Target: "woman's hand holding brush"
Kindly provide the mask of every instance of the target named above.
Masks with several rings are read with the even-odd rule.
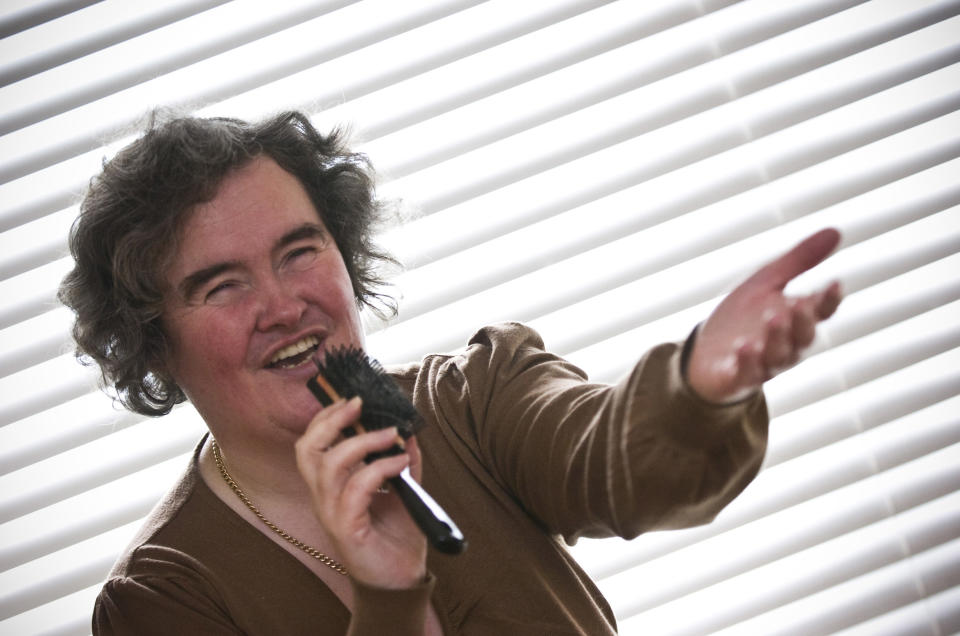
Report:
[[[396,589],[411,587],[423,581],[426,574],[427,541],[397,496],[379,492],[387,478],[398,476],[408,466],[415,479],[420,479],[420,453],[415,439],[411,437],[405,441],[405,452],[366,463],[363,458],[370,454],[387,450],[397,442],[397,432],[393,427],[346,437],[341,432],[358,422],[362,409],[360,399],[350,400],[340,400],[320,410],[296,446],[298,467],[312,494],[314,513],[329,534],[341,561],[354,579],[371,586]]]

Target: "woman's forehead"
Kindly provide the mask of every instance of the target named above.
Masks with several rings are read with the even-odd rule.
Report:
[[[225,176],[212,199],[197,205],[188,211],[181,225],[170,266],[173,271],[207,266],[218,261],[241,259],[256,254],[268,253],[290,233],[304,227],[313,226],[326,233],[326,227],[305,189],[296,177],[284,170],[271,159],[265,157],[256,159]]]

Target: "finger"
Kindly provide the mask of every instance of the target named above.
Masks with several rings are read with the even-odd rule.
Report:
[[[381,459],[369,464],[354,472],[334,496],[330,498],[333,503],[331,507],[332,522],[343,529],[345,533],[368,532],[372,521],[372,509],[380,489],[387,480],[400,474],[409,464],[410,459],[408,455],[402,454]]]
[[[372,453],[386,451],[395,445],[397,430],[395,426],[366,433],[345,439],[327,451],[325,464],[336,470],[349,472],[366,457]]]
[[[807,298],[793,299],[790,302],[793,314],[792,327],[792,338],[795,345],[798,349],[802,349],[810,345],[816,336],[816,325],[818,321],[816,314],[819,299],[816,295]]]
[[[359,400],[337,402],[323,409],[314,417],[303,436],[295,444],[295,457],[299,472],[311,491],[317,494],[323,490],[324,484],[321,471],[327,460],[326,454],[344,429],[359,418],[361,404]],[[327,472],[327,479],[331,473]]]
[[[832,228],[827,228],[808,237],[795,246],[788,252],[762,268],[752,277],[754,281],[763,283],[773,288],[782,290],[789,281],[823,261],[838,245],[841,237],[838,231]]]
[[[763,365],[765,367],[764,380],[768,379],[777,371],[788,367],[796,362],[796,350],[793,339],[791,316],[785,313],[775,313],[767,318],[765,340],[762,353]]]
[[[400,474],[406,468],[410,465],[410,456],[405,453],[398,455],[379,459],[352,473],[342,489],[342,494],[340,498],[344,505],[357,506],[357,510],[368,508],[374,497],[385,481]]]
[[[833,315],[840,303],[843,295],[841,286],[838,281],[834,281],[821,295],[816,307],[815,313],[818,319],[823,320]]]
[[[335,495],[341,491],[354,472],[360,469],[366,456],[372,453],[389,449],[393,444],[396,433],[394,429],[385,429],[359,435],[345,439],[333,447],[323,452],[321,458],[313,464],[312,471],[308,470],[304,477],[315,494],[328,498]]]
[[[417,440],[415,436],[412,436],[406,440],[406,445],[405,450],[410,457],[410,467],[411,473],[417,482],[420,482],[422,477],[422,458]]]
[[[332,446],[345,428],[357,421],[362,409],[362,402],[358,396],[349,400],[340,400],[320,410],[311,421],[304,434],[297,442],[298,452],[323,452]]]

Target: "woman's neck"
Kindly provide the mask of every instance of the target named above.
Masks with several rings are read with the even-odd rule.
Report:
[[[210,475],[213,481],[220,481],[227,485],[223,471],[239,486],[247,497],[254,501],[271,502],[271,507],[294,504],[298,506],[309,499],[309,491],[297,468],[295,453],[292,442],[288,444],[279,443],[273,444],[256,440],[252,443],[246,443],[227,436],[221,439],[210,433],[201,452],[201,473],[205,478]],[[218,448],[222,469],[218,464],[213,452],[214,443]]]

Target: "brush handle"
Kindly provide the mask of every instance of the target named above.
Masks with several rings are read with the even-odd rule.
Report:
[[[408,512],[434,548],[443,553],[454,555],[461,553],[466,548],[466,541],[461,531],[438,503],[416,481],[406,467],[399,476],[389,478],[388,481],[405,506]],[[399,445],[403,440],[399,438],[398,443],[383,451],[369,454],[363,459],[368,464],[378,459],[403,453],[404,449]],[[364,430],[358,423],[341,430],[345,437],[352,437]]]
[[[404,504],[413,519],[430,542],[438,551],[448,554],[459,554],[466,548],[466,541],[460,530],[439,504],[418,484],[406,467],[401,474],[388,480],[391,486]]]

